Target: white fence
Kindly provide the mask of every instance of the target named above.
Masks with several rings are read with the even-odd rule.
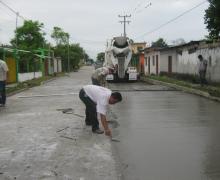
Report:
[[[21,82],[22,82],[36,78],[42,77],[42,72],[32,72],[28,73],[18,73],[18,81]]]

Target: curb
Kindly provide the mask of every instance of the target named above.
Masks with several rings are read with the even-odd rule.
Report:
[[[9,97],[21,92],[28,90],[28,89],[32,88],[34,87],[26,87],[27,88],[20,89],[18,90],[7,94],[6,96]],[[52,78],[48,80],[44,81],[41,82],[39,86],[43,85],[52,81],[56,79],[56,77]],[[36,87],[38,86],[33,86]]]
[[[42,85],[50,82],[56,79],[58,77],[54,77],[48,80],[44,81],[43,80],[40,84]]]
[[[161,81],[157,80],[149,79],[150,78],[144,79],[146,78],[141,78],[141,81],[147,82],[153,84],[162,85],[174,88],[178,90],[180,90],[184,92],[197,95],[203,97],[207,98],[211,100],[213,100],[219,102],[220,102],[220,98],[212,96],[207,92],[202,91],[186,87],[174,84]]]
[[[16,94],[27,90],[31,88],[24,88],[19,90],[18,90],[10,93],[5,96],[9,97],[12,96]]]

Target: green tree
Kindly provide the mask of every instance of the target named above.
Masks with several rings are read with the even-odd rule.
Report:
[[[61,57],[62,61],[62,66],[65,71],[68,71],[68,64],[70,69],[71,70],[79,68],[80,59],[81,60],[84,58],[89,58],[86,56],[88,56],[84,51],[82,47],[81,48],[79,44],[69,44],[69,40],[70,36],[69,33],[63,31],[63,29],[59,27],[54,27],[51,37],[55,40],[56,44],[57,45],[53,48],[55,53],[55,56],[60,57]],[[69,65],[68,62],[68,55],[69,57]]]
[[[84,57],[84,51],[82,47],[81,48],[79,44],[70,44],[69,47],[69,62],[70,70],[72,70],[78,68],[79,68],[79,63]],[[62,66],[65,71],[68,71],[68,45],[65,45],[61,44],[59,45],[54,47],[55,56],[57,57],[61,57],[62,61]]]
[[[37,21],[27,20],[29,21],[24,21],[24,22],[23,26],[17,28],[17,30],[15,30],[15,37],[11,40],[11,44],[14,46],[16,46],[16,44],[19,49],[29,50],[33,50],[38,48],[43,47],[46,42],[45,37],[44,39],[45,34],[42,30],[43,26],[44,27],[43,23],[41,23]]]
[[[97,61],[104,62],[105,58],[105,53],[103,52],[101,52],[97,54],[97,59],[96,57]]]
[[[59,27],[54,27],[51,36],[55,41],[57,46],[62,44],[64,45],[69,43],[69,39],[70,37],[69,33],[63,31],[63,29]]]
[[[45,47],[46,43],[45,37],[44,39],[45,34],[42,30],[43,26],[44,27],[43,23],[41,23],[37,21],[28,20],[23,22],[25,23],[20,27],[19,27],[15,30],[15,34],[14,38],[10,41],[12,45],[17,47],[18,49],[27,50],[32,52],[40,48],[41,48]],[[34,58],[36,58],[32,53],[28,53],[22,52],[19,51],[19,66],[20,72],[27,72],[27,70],[32,71],[33,71],[35,65],[34,64]]]
[[[79,67],[80,59],[81,61],[84,57],[84,51],[82,47],[81,48],[79,44],[71,44],[70,47],[70,66],[72,70],[72,68],[75,69]]]
[[[177,39],[172,41],[172,44],[176,46],[179,45],[185,44],[186,42],[183,38],[179,38]]]
[[[168,47],[168,46],[164,39],[163,38],[159,38],[157,41],[153,42],[152,43],[152,47]]]
[[[209,32],[209,38],[212,39],[218,39],[220,36],[220,1],[218,0],[208,0],[210,4],[207,10],[205,11],[205,15],[204,20],[205,18],[205,24],[207,24],[207,26],[206,26]]]
[[[86,63],[89,59],[89,56],[85,51],[84,54],[84,59]]]

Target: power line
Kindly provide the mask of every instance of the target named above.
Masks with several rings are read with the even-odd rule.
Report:
[[[0,3],[4,5],[6,7],[11,11],[16,14],[17,12],[5,3],[4,2],[0,0]]]
[[[6,7],[16,15],[18,15],[18,17],[23,18],[21,19],[26,20],[24,17],[17,13],[19,12],[16,11],[5,3],[1,0],[0,1],[1,5],[2,4]]]
[[[83,39],[80,40],[76,38],[70,37],[70,39],[73,39],[71,40],[76,41],[76,43],[88,44],[103,43],[104,45],[105,41],[95,41],[91,40]],[[12,12],[16,15],[16,29],[17,27],[17,18],[19,17],[23,19],[24,20],[28,20],[22,16],[15,10],[1,0],[0,1],[1,5],[2,4]],[[42,28],[48,33],[49,31],[49,34],[54,30],[50,29],[49,29],[45,27]]]
[[[147,8],[151,6],[153,4],[151,2],[149,3],[146,5],[144,5],[146,6],[138,11],[136,11],[136,14],[140,13],[146,9]]]
[[[2,6],[0,6],[0,13],[3,15],[5,15],[5,16],[1,16],[0,15],[1,19],[7,18],[6,17],[7,14],[7,17],[11,17],[10,18],[11,21],[13,19],[14,21],[14,15],[12,18],[12,14],[10,10],[10,13],[7,8],[6,10],[4,5],[4,7]],[[9,20],[9,18],[6,19]],[[14,13],[13,12],[13,14],[14,14]]]
[[[134,8],[133,12],[134,14],[137,10],[146,0],[144,0],[140,2],[139,0],[139,2],[135,8]]]
[[[163,24],[162,24],[156,28],[150,31],[143,34],[142,35],[135,38],[133,39],[137,39],[145,36],[157,31],[163,27],[167,25],[181,17],[195,9],[207,2],[207,1],[208,0],[204,1],[198,4],[192,8],[182,13],[176,17],[170,20]]]
[[[139,2],[132,11],[131,13],[132,15],[135,14],[142,12],[145,8],[147,8],[153,4],[150,2],[143,7],[144,8],[140,9],[138,8],[142,6],[142,4],[144,4],[146,0],[142,0],[144,1],[139,1]]]

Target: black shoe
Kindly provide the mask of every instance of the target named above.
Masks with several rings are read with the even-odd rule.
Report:
[[[97,130],[92,130],[93,133],[99,134],[103,134],[104,132],[104,131],[100,129],[95,129]]]

